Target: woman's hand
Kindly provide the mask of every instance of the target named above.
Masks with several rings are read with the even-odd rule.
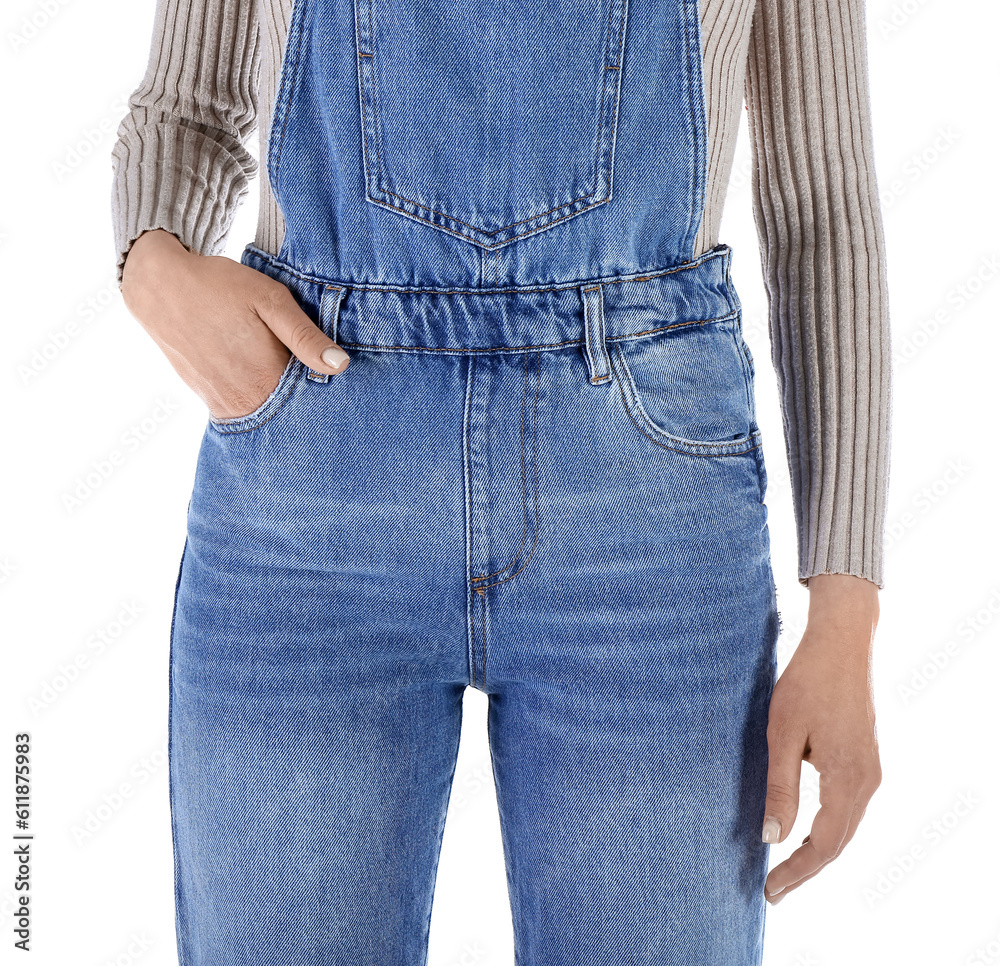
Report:
[[[765,897],[775,904],[839,855],[853,835],[881,778],[871,679],[871,645],[878,618],[878,589],[874,583],[852,575],[822,574],[809,578],[810,597],[807,626],[801,641],[774,688],[770,704],[767,733],[769,761],[763,842],[782,842],[788,835],[798,810],[801,761],[806,760],[820,772],[820,808],[802,845],[769,873],[765,885]]]
[[[246,265],[223,256],[205,256],[188,250],[175,235],[160,228],[143,233],[133,244],[124,265],[121,292],[128,308],[160,347],[183,380],[204,400],[211,414],[219,418],[239,417],[255,411],[273,392],[293,353],[314,371],[335,374],[343,372],[349,357],[306,315],[287,286]]]

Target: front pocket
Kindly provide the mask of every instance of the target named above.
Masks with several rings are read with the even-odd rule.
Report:
[[[559,4],[504,3],[493,0],[446,0],[431,6],[400,0],[355,0],[364,174],[367,200],[486,248],[495,248],[552,226],[610,200],[626,17],[626,0],[566,0]]]
[[[286,403],[294,391],[302,373],[306,368],[304,363],[296,356],[292,354],[275,388],[257,409],[246,415],[224,418],[215,416],[209,413],[209,424],[220,433],[246,432],[257,429],[272,418]]]
[[[737,318],[677,326],[633,339],[614,340],[610,359],[625,411],[636,429],[656,444],[695,455],[709,456],[742,454],[760,445],[760,433],[754,414],[752,373],[743,347]]]

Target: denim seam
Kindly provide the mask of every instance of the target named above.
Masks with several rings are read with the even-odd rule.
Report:
[[[691,196],[688,228],[685,235],[683,252],[693,248],[701,222],[704,217],[705,195],[705,117],[703,65],[700,38],[700,11],[696,0],[686,0],[685,21],[682,34],[688,69],[688,81],[687,85],[692,123],[693,154]],[[697,45],[691,35],[692,28],[699,30]],[[696,95],[700,97],[700,103],[696,103]]]
[[[513,580],[528,564],[538,548],[538,537],[541,530],[541,509],[538,497],[538,391],[536,387],[535,396],[535,407],[533,421],[532,459],[534,474],[535,508],[535,536],[531,543],[531,548],[519,567],[513,573],[509,574],[501,580],[497,580],[490,584],[485,584],[477,589],[480,594],[489,587],[497,587],[501,584],[505,584],[509,580]],[[540,377],[536,386],[541,384]]]
[[[532,547],[518,568],[502,580],[474,588],[477,592],[482,593],[486,588],[496,586],[515,576],[525,568],[533,555],[537,546],[540,526],[539,516],[537,438],[537,416],[541,377],[541,367],[540,360],[536,375],[536,389],[532,422],[533,451],[532,458],[534,477],[535,529]],[[525,421],[524,411],[527,401],[527,354],[525,354],[525,391],[522,402],[521,446],[522,454],[522,508],[524,519],[521,543],[517,550],[513,561],[508,566],[489,575],[482,574],[478,577],[472,578],[472,583],[502,574],[517,565],[523,553],[526,541],[529,523],[528,519],[527,474],[525,438]]]
[[[281,129],[275,142],[268,147],[268,172],[275,186],[278,180],[279,163],[285,141],[285,134],[289,117],[291,113],[290,108],[291,102],[300,72],[301,46],[301,40],[304,29],[304,15],[299,15],[297,24],[298,32],[295,41],[294,53],[295,57],[293,68],[288,79],[282,77],[279,92],[281,99],[279,107],[283,114]]]
[[[360,38],[371,50],[358,50],[359,102],[362,113],[359,119],[365,159],[374,158],[378,168],[378,184],[382,185],[384,178],[382,171],[382,156],[384,149],[377,141],[381,134],[378,128],[380,113],[376,110],[375,97],[377,91],[373,76],[370,83],[366,83],[367,76],[374,72],[374,35],[372,26],[374,18],[370,0],[356,0],[354,7],[356,22],[362,23],[359,13],[361,9],[361,4],[367,2],[368,6],[365,38]],[[371,140],[375,145],[375,151],[369,151],[369,126],[366,120],[366,98],[370,94],[370,111],[375,129]],[[363,58],[369,58],[370,62],[368,66],[362,68]],[[367,173],[366,176],[366,197],[370,198],[367,189]],[[371,167],[366,163],[366,172]]]
[[[472,598],[472,624],[471,647],[470,661],[471,673],[471,685],[476,688],[476,676],[477,672],[476,663],[476,642],[480,620],[478,612],[481,609],[485,610],[484,592],[478,589]],[[481,620],[485,623],[485,612]]]
[[[467,577],[471,571],[473,552],[476,544],[475,531],[475,505],[470,440],[470,407],[473,391],[476,363],[474,356],[470,358],[466,379],[465,398],[463,410],[463,428],[464,492],[466,516],[466,561]],[[475,649],[476,627],[476,595],[472,593],[467,604],[469,618],[467,655],[469,663],[471,684],[475,688]],[[469,575],[469,587],[472,588],[472,579]]]
[[[458,756],[460,748],[461,722],[462,712],[460,704],[459,707],[456,736],[451,751],[451,763],[445,789],[443,807],[439,817],[437,832],[437,844],[433,866],[430,871],[431,885],[428,912],[423,924],[423,931],[422,942],[426,945],[429,939],[434,902],[444,834],[447,822],[447,805],[452,793],[457,766]]]
[[[585,341],[584,352],[587,362],[589,381],[593,384],[603,384],[609,382],[612,376],[607,346],[607,338],[605,329],[604,296],[601,284],[580,287],[583,306]],[[593,297],[588,293],[596,293]]]
[[[760,503],[764,504],[766,496],[766,472],[762,447],[759,442],[754,448],[755,461],[757,473]]]
[[[578,204],[600,192],[605,181],[604,197],[528,231],[519,233],[495,246],[481,246],[490,251],[552,227],[567,219],[606,203],[611,199],[611,185],[615,137],[620,106],[621,54],[627,14],[626,0],[612,0],[602,53],[603,65],[599,123],[596,140],[598,147],[595,176],[599,182],[593,191],[578,196],[565,203],[491,231],[469,223],[459,217],[388,190],[382,164],[384,134],[380,128],[380,113],[377,108],[378,89],[375,78],[373,16],[369,5],[367,16],[367,43],[370,51],[358,50],[358,63],[363,151],[366,158],[374,156],[377,163],[377,182],[374,187],[378,193],[412,207],[422,209],[450,222],[464,226],[478,235],[496,236],[547,217],[553,213]],[[401,212],[434,228],[447,231],[467,241],[482,245],[473,238],[447,225],[442,225],[404,207],[371,195],[366,177],[366,198],[370,201]],[[612,102],[608,103],[608,70],[617,70],[616,87]],[[617,51],[612,47],[614,19],[620,22]],[[373,150],[369,149],[369,125],[366,119],[370,113],[373,129]],[[611,52],[617,53],[618,65],[608,66],[607,60]],[[360,6],[365,0],[355,0],[355,17]],[[369,58],[369,64],[362,69],[361,58]],[[366,94],[371,110],[365,113]]]
[[[525,462],[525,422],[524,411],[526,407],[528,395],[528,354],[524,353],[524,362],[521,428],[520,438],[521,446],[522,480],[522,509],[523,521],[521,542],[515,554],[513,562],[503,569],[487,574],[481,574],[477,577],[472,578],[472,583],[505,573],[515,566],[523,551],[526,543],[528,530],[527,507],[527,478]]]
[[[384,194],[390,197],[395,198],[417,207],[423,208],[451,221],[466,225],[472,230],[484,235],[496,235],[516,227],[536,220],[561,209],[580,200],[587,198],[596,193],[597,189],[570,202],[565,203],[547,211],[496,230],[490,231],[474,226],[455,216],[447,214],[438,210],[386,190],[381,189]],[[544,226],[539,227],[539,231],[552,226],[567,218],[603,204],[610,199],[605,199],[579,209],[570,215],[562,216],[549,222]],[[445,227],[407,211],[406,213],[436,228],[441,228]],[[507,241],[505,245],[533,233],[534,231],[525,233]],[[486,247],[490,251],[494,251],[503,246]],[[466,235],[459,236],[467,239]]]
[[[188,548],[189,537],[186,536],[183,547],[174,590],[174,599],[169,633],[168,666],[168,795],[170,806],[174,871],[174,900],[178,918],[182,907],[181,872],[181,861],[177,827],[178,809],[176,803],[176,790],[173,728],[174,708],[173,692],[174,670],[173,658],[175,643],[179,590],[183,573],[184,561]],[[184,939],[178,939],[179,963],[184,966],[190,961]]]
[[[475,244],[487,251],[495,251],[521,240],[543,232],[569,219],[607,203],[607,199],[589,205],[550,221],[538,227],[492,245],[482,243],[469,238],[469,236],[443,225],[438,224],[426,218],[385,202],[381,202],[376,199],[368,199],[392,211],[401,211],[409,217],[415,220],[449,234],[471,244]]]
[[[516,570],[501,580],[475,588],[476,592],[482,596],[487,587],[496,587],[513,579],[523,570],[534,555],[538,545],[538,535],[541,528],[540,511],[538,497],[538,397],[541,386],[541,367],[539,363],[538,374],[535,383],[535,404],[532,427],[533,431],[532,451],[533,465],[535,477],[535,536],[527,555]],[[519,558],[515,557],[513,563],[496,572],[500,574],[516,565]],[[521,545],[518,549],[518,556],[523,552],[525,539],[521,538]],[[485,579],[487,575],[482,574],[472,581]],[[524,446],[522,437],[522,467]],[[522,479],[527,475],[522,471]]]
[[[751,452],[759,446],[760,431],[756,429],[743,439],[730,443],[723,441],[704,442],[683,440],[659,428],[643,409],[629,369],[620,348],[616,347],[617,363],[621,370],[615,368],[616,377],[627,413],[640,431],[662,447],[690,455],[708,457],[742,455]],[[639,422],[633,410],[637,410],[643,417],[648,429]],[[754,444],[744,449],[728,448],[731,444],[734,448],[745,444],[754,439]],[[676,445],[670,445],[652,434],[655,432]],[[711,452],[697,452],[697,450],[708,450]],[[625,391],[627,381],[629,392]]]
[[[557,343],[535,344],[520,346],[450,347],[435,347],[431,346],[372,343],[361,343],[345,341],[338,341],[338,345],[377,351],[395,351],[428,352],[452,354],[518,353],[530,350],[556,350],[572,346],[579,346],[585,344],[585,338],[576,338]],[[658,328],[606,337],[606,342],[615,343],[622,341],[628,341],[676,328],[694,325],[704,325],[731,320],[734,316],[730,314],[724,316],[673,323]]]
[[[481,686],[485,691],[486,681],[487,643],[487,600],[484,592],[481,589],[478,594],[480,614],[480,619],[479,623],[481,638],[481,650],[482,673]]]
[[[351,283],[346,280],[340,280],[344,286],[360,291],[379,291],[403,294],[460,295],[530,294],[538,292],[553,292],[576,289],[585,284],[599,283],[603,285],[648,281],[698,268],[705,262],[717,258],[726,258],[730,250],[728,245],[721,243],[696,258],[671,267],[642,272],[640,274],[589,278],[543,286],[496,288],[450,288],[442,289],[422,287],[382,285],[362,283]],[[334,281],[327,278],[303,272],[249,242],[246,247],[252,257],[262,260],[291,275],[306,282],[333,285]],[[727,290],[727,300],[733,300]]]
[[[728,328],[737,357],[740,361],[740,367],[743,374],[745,399],[751,423],[756,424],[754,407],[753,376],[753,369],[741,331],[741,321],[738,313],[732,321],[736,323]]]
[[[286,368],[271,394],[262,402],[260,406],[249,414],[221,419],[210,415],[209,420],[210,424],[216,431],[226,434],[254,431],[269,422],[284,406],[294,391],[306,366],[296,356],[292,355]]]

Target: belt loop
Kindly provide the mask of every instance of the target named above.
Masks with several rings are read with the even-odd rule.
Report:
[[[610,360],[605,337],[605,323],[603,289],[599,282],[581,286],[580,290],[584,308],[585,352],[590,383],[600,384],[611,380]]]
[[[322,331],[335,342],[337,341],[339,314],[341,303],[347,290],[347,286],[326,285],[321,296],[319,325]],[[315,382],[327,382],[332,378],[332,374],[318,372],[308,368],[307,378]]]

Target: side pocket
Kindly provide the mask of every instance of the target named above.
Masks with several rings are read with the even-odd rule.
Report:
[[[748,361],[739,345],[736,319],[731,317],[711,321],[669,326],[649,335],[618,339],[611,343],[612,366],[627,414],[638,431],[661,446],[694,455],[717,456],[748,454],[759,444],[759,433],[754,419]]]
[[[257,429],[272,419],[291,397],[306,366],[297,356],[292,355],[289,360],[275,388],[259,407],[251,413],[235,417],[222,418],[209,414],[209,423],[217,432],[226,433],[248,432]]]

